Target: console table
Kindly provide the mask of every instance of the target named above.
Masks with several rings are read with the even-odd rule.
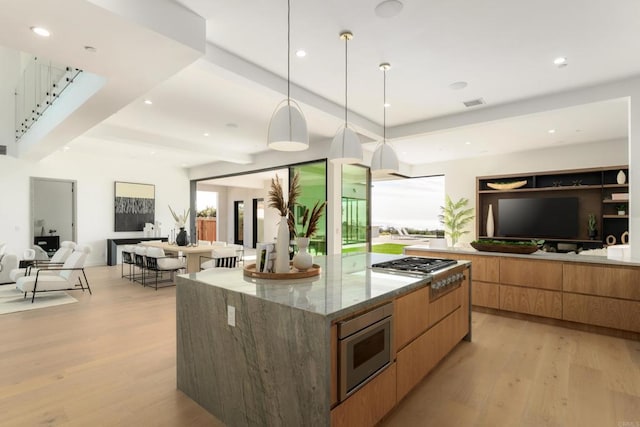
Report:
[[[113,265],[117,265],[117,245],[137,244],[144,241],[159,240],[163,242],[168,242],[168,237],[134,237],[132,238],[125,238],[107,239],[107,265],[111,266]]]
[[[37,245],[47,252],[48,256],[50,257],[59,249],[60,245],[60,237],[56,235],[51,235],[49,236],[34,236],[34,245]]]

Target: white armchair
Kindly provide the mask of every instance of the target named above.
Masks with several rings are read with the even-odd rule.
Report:
[[[0,284],[4,283],[8,283],[12,282],[10,275],[11,271],[18,267],[18,261],[17,256],[13,254],[1,253],[0,256]]]
[[[180,257],[172,257],[166,256],[162,248],[148,247],[146,253],[146,268],[150,274],[153,272],[155,276],[155,289],[158,290],[158,278],[164,273],[171,273],[170,281],[172,286],[174,284],[174,279],[173,277],[176,271],[182,270],[186,270],[185,260]],[[146,287],[146,281],[143,281],[145,285]]]
[[[32,303],[34,302],[36,293],[61,290],[89,290],[90,295],[92,293],[84,269],[84,265],[87,256],[90,252],[90,247],[86,246],[78,246],[61,267],[55,267],[37,270],[34,275],[29,275],[18,278],[16,284],[16,288],[24,293],[26,299],[27,292],[32,292]]]
[[[38,249],[46,254],[38,245],[34,246],[34,251],[36,251],[35,258],[35,262],[30,266],[26,268],[14,268],[10,273],[11,282],[17,282],[18,279],[28,274],[36,274],[36,269],[47,269],[62,266],[64,263],[74,251],[76,247],[76,243],[71,241],[63,241],[60,245],[60,247],[49,260],[48,256],[43,260],[38,254]]]

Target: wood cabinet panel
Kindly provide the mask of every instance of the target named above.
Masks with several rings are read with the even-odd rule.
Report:
[[[458,287],[458,288],[439,298],[429,303],[428,318],[428,325],[430,327],[454,311],[462,305],[463,299],[462,287]]]
[[[562,318],[562,292],[519,287],[515,286],[500,285],[499,293],[501,310],[511,311],[558,319]]]
[[[331,371],[330,398],[332,406],[337,403],[338,399],[338,341],[337,324],[332,324],[330,332],[330,343]]]
[[[473,280],[472,289],[472,305],[499,309],[499,285],[495,283],[491,283]]]
[[[594,296],[565,293],[563,296],[563,319],[570,321],[631,331],[640,332],[640,302],[616,299],[598,296]]]
[[[396,299],[394,303],[394,325],[395,347],[396,351],[403,347],[426,330],[428,328],[429,312],[429,287],[423,287],[406,295]]]
[[[506,284],[536,288],[556,290],[562,290],[563,278],[562,280],[563,271],[561,262],[553,261],[526,260],[522,259],[503,257],[500,262],[500,283]]]
[[[640,269],[636,268],[630,268],[619,266],[612,267],[581,264],[573,264],[565,263],[563,267],[563,290],[566,292],[571,292],[620,298],[640,301]]]
[[[396,404],[396,363],[394,363],[342,403],[331,411],[331,427],[369,427],[373,426],[381,420],[385,414],[391,410]]]
[[[423,334],[397,353],[397,400],[399,401],[428,374],[431,370],[460,340],[467,333],[461,334],[464,329],[463,324],[466,318],[461,313],[463,309],[459,309],[448,316],[435,326]]]

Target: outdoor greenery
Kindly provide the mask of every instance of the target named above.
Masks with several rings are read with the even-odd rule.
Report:
[[[391,243],[384,243],[382,244],[372,245],[372,253],[396,254],[400,255],[403,254],[403,248],[408,245],[403,244]],[[341,253],[349,253],[362,252],[362,247],[354,247],[350,248],[343,248]]]
[[[206,208],[197,212],[197,217],[216,217],[217,213],[216,208],[209,206],[206,207]]]

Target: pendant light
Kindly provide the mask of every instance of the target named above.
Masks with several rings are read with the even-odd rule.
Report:
[[[291,13],[290,0],[288,0],[287,35],[287,99],[280,102],[277,106],[271,118],[268,133],[268,147],[275,150],[284,151],[299,151],[307,149],[309,144],[307,126],[304,116],[299,106],[290,96],[290,53]]]
[[[383,72],[383,141],[378,146],[374,152],[372,157],[371,168],[372,172],[388,173],[397,172],[399,168],[398,159],[395,152],[391,146],[386,143],[386,92],[386,73],[390,67],[390,63],[382,63],[379,67]]]
[[[328,158],[331,162],[338,163],[349,164],[362,162],[363,156],[362,147],[358,135],[352,129],[348,127],[348,122],[347,118],[348,112],[348,53],[347,49],[348,41],[353,38],[353,34],[348,31],[340,33],[340,38],[345,41],[345,88],[344,123],[333,138]]]

